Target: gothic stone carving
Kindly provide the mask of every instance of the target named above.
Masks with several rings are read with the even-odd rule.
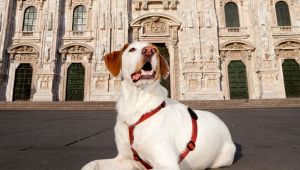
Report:
[[[19,10],[22,10],[23,8],[24,3],[29,4],[27,5],[32,5],[37,4],[40,8],[41,9],[43,7],[44,3],[45,0],[18,0],[19,6]]]
[[[36,53],[37,52],[33,47],[27,46],[19,46],[21,47],[17,47],[13,50],[11,50],[11,52],[16,53],[24,53],[22,54],[26,53],[24,54],[29,53]]]
[[[17,54],[14,56],[14,60],[20,62],[27,62],[25,63],[29,62],[33,62],[37,60],[38,59],[38,55],[36,54]]]
[[[82,3],[87,4],[89,4],[87,5],[92,6],[93,2],[93,0],[68,0],[68,7],[71,8],[73,4],[77,5],[78,4],[84,4]]]
[[[162,4],[162,8],[166,10],[168,10],[170,7],[172,10],[176,10],[177,8],[178,0],[137,0],[133,1],[133,2],[135,10],[139,10],[143,9],[144,10],[148,10],[149,8],[149,4],[152,3],[160,3]]]
[[[246,58],[251,59],[252,55],[252,53],[254,50],[254,48],[249,46],[249,45],[239,42],[234,42],[227,44],[221,48],[220,53],[220,55],[223,61],[227,60],[225,59],[227,58],[232,60],[233,59],[240,59],[245,60]]]
[[[42,76],[41,80],[40,89],[45,90],[51,89],[50,88],[51,85],[52,81],[51,83],[52,76]]]
[[[259,72],[259,77],[262,82],[263,86],[262,87],[267,89],[272,88],[278,83],[278,77],[279,75],[277,71],[268,70],[270,71]]]
[[[38,58],[38,52],[34,47],[28,46],[19,46],[8,50],[8,53],[10,53],[10,58],[11,62],[15,61],[22,62],[32,62],[37,60]]]
[[[279,44],[275,47],[275,53],[278,59],[280,57],[283,58],[295,58],[299,56],[300,56],[300,44],[299,42],[291,41],[286,41],[284,42],[283,42]]]
[[[201,89],[201,85],[202,73],[198,72],[199,73],[195,72],[186,72],[185,74],[184,72],[184,77],[186,81],[185,80],[186,85],[185,85],[187,89],[185,89],[189,92],[190,92]]]
[[[75,45],[73,46],[72,46],[65,48],[61,50],[60,51],[60,52],[63,56],[63,61],[69,60],[74,61],[82,61],[86,58],[90,63],[92,59],[92,52],[87,48],[83,46],[79,45]]]
[[[151,17],[150,19],[144,22],[143,27],[143,34],[148,34],[146,35],[153,34],[168,34],[169,30],[168,32],[168,26],[166,22],[160,19],[160,17]]]
[[[104,91],[102,90],[107,90],[109,75],[110,74],[99,74],[98,76],[98,74],[94,76],[95,82],[95,90],[100,90]]]
[[[163,40],[169,42],[171,41],[173,46],[176,46],[178,41],[178,30],[181,24],[177,21],[167,16],[165,16],[158,14],[160,15],[154,16],[145,16],[141,18],[139,18],[131,24],[131,26],[133,30],[133,40],[138,40],[142,39],[146,40],[148,39],[152,39],[152,37],[165,39]]]

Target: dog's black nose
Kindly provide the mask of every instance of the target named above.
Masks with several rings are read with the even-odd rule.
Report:
[[[156,49],[152,46],[147,46],[142,49],[142,53],[143,55],[148,57],[152,57],[156,51]]]

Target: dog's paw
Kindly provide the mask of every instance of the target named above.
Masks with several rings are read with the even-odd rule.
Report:
[[[90,162],[84,166],[81,170],[100,170],[100,169],[99,165],[97,161],[92,161]]]

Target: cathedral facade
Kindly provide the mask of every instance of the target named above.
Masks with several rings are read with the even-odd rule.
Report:
[[[262,99],[300,97],[300,0],[168,0],[2,0],[0,6],[0,101],[17,101],[21,100],[38,101],[112,101],[118,98],[120,91],[121,77],[113,77],[107,70],[102,59],[105,54],[122,48],[124,44],[136,41],[147,41],[158,46],[170,64],[170,78],[162,84],[169,90],[171,98],[179,100],[220,100],[243,99]]]

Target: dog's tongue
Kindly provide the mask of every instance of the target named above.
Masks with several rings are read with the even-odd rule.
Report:
[[[135,80],[139,80],[141,76],[141,73],[136,73],[132,75],[132,79]]]
[[[155,71],[151,70],[150,71],[140,70],[142,71],[132,74],[132,79],[133,81],[137,81],[143,76],[147,77],[148,75],[148,77],[153,75],[153,72]]]

